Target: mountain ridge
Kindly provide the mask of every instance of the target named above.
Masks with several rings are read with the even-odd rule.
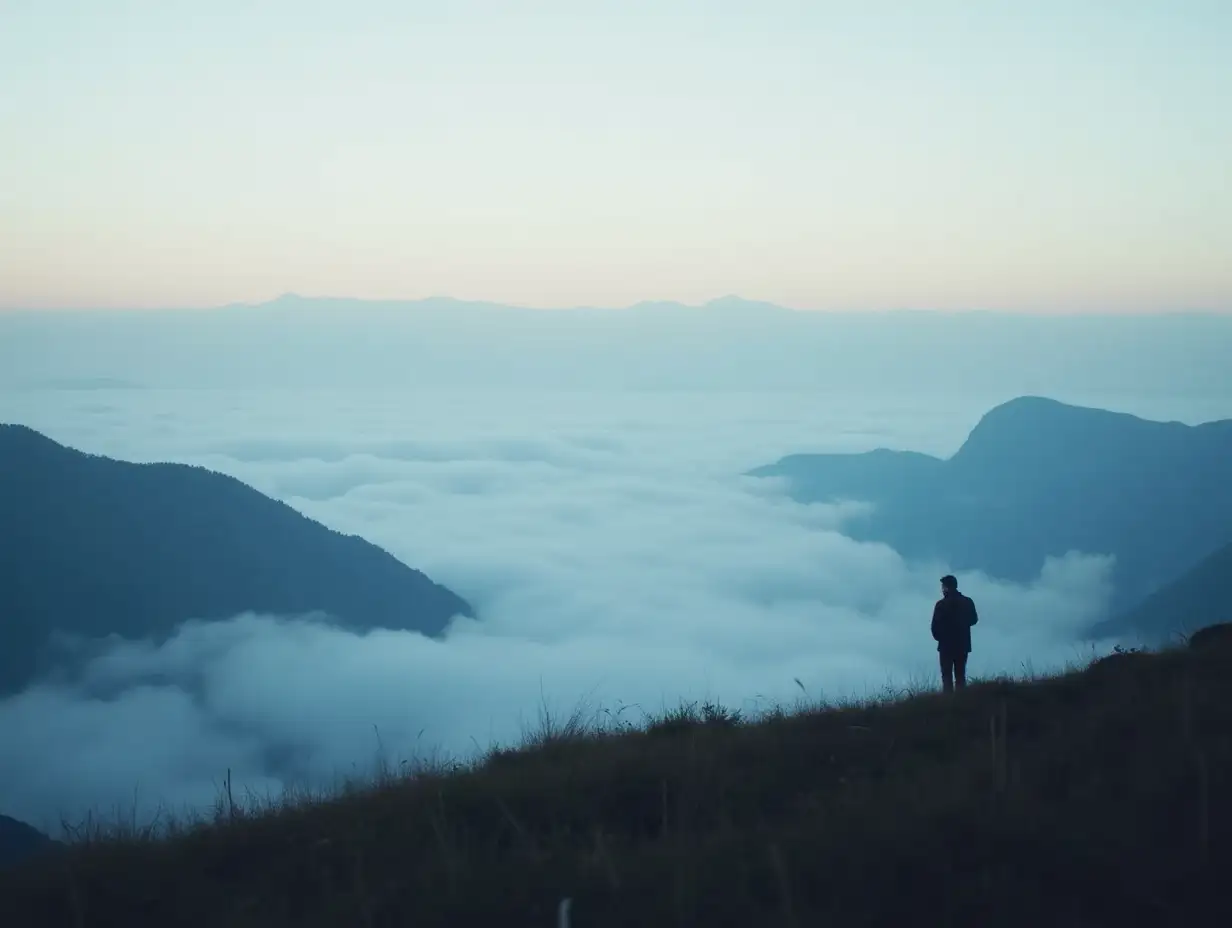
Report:
[[[882,448],[860,454],[792,455],[748,472],[755,477],[786,477],[792,497],[800,501],[857,500],[873,504],[872,512],[850,523],[847,530],[860,540],[887,542],[907,558],[946,560],[956,570],[978,570],[1021,583],[1036,578],[1046,556],[1060,557],[1071,551],[1117,556],[1111,615],[1128,614],[1131,607],[1232,538],[1232,483],[1224,475],[1232,455],[1232,420],[1216,420],[1198,425],[1157,421],[1035,396],[1022,396],[985,412],[958,450],[948,458]]]
[[[124,638],[159,638],[184,621],[225,619],[248,611],[289,616],[322,613],[346,627],[403,629],[438,635],[455,615],[474,615],[467,601],[364,539],[333,530],[231,477],[202,467],[173,463],[137,464],[71,449],[26,426],[0,424],[0,613],[9,619],[0,632],[0,692],[11,692],[32,681],[47,665],[52,632],[93,641],[114,634]]]

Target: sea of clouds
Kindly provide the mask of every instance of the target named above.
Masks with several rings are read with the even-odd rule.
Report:
[[[935,684],[935,658],[927,624],[945,563],[907,563],[889,546],[852,541],[842,531],[862,506],[798,505],[777,482],[742,476],[748,469],[794,451],[858,451],[881,445],[950,454],[996,397],[890,397],[773,393],[289,390],[42,390],[6,392],[0,419],[28,424],[73,447],[136,461],[172,460],[200,464],[231,474],[336,529],[360,534],[468,598],[479,617],[457,620],[441,641],[399,632],[348,633],[312,617],[243,615],[222,623],[190,624],[159,648],[140,641],[118,645],[94,661],[82,686],[37,686],[0,703],[2,811],[54,830],[62,817],[130,815],[211,805],[229,769],[234,789],[276,795],[285,785],[329,782],[368,771],[379,756],[390,762],[444,754],[462,758],[535,727],[542,709],[564,717],[580,706],[633,721],[686,700],[711,699],[747,713],[794,700],[876,695],[887,688]],[[1081,631],[1104,612],[1110,562],[1096,552],[1051,561],[1030,585],[1013,585],[971,573],[960,578],[981,609],[971,670],[977,675],[1049,670],[1091,656]]]

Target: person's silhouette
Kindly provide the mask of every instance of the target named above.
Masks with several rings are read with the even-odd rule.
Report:
[[[966,685],[966,666],[971,647],[971,627],[978,622],[978,615],[973,600],[959,592],[956,578],[950,574],[941,578],[942,598],[935,603],[931,625],[932,635],[937,642],[944,691],[951,692],[956,686],[963,689]]]

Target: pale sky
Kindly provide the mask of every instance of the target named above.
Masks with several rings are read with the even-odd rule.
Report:
[[[0,308],[200,306],[269,299],[282,292],[379,298],[443,295],[537,306],[622,305],[647,299],[699,302],[728,293],[809,309],[920,308],[1073,311],[1232,310],[1232,3],[1227,0],[969,0],[502,2],[487,0],[0,0]]]

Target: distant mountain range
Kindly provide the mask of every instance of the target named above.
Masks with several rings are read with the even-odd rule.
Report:
[[[419,300],[372,300],[286,296],[264,303],[199,309],[0,312],[0,387],[115,390],[118,379],[150,389],[208,387],[228,388],[535,389],[863,392],[890,395],[920,392],[1000,397],[1048,390],[1067,397],[1110,395],[1157,397],[1218,396],[1229,388],[1227,357],[1232,355],[1232,315],[1186,313],[1128,316],[924,311],[808,312],[728,295],[697,306],[670,301],[646,301],[622,308],[537,309],[438,297]],[[1138,362],[1149,351],[1150,365]]]
[[[405,629],[438,635],[454,615],[471,615],[471,608],[462,598],[363,539],[333,531],[228,476],[182,464],[133,464],[75,451],[23,426],[0,424],[0,694],[16,692],[46,669],[54,632],[94,641],[114,634],[128,639],[165,637],[186,619],[224,619],[247,611],[294,616],[320,611],[346,627]]]
[[[1179,578],[1232,539],[1232,419],[1191,426],[1175,422],[1155,422],[1120,413],[1069,405],[1039,397],[1021,397],[994,408],[982,418],[957,453],[947,460],[908,451],[877,450],[861,454],[806,454],[789,456],[752,472],[758,476],[787,478],[791,496],[800,501],[859,500],[874,504],[871,513],[845,529],[856,538],[887,542],[907,558],[940,558],[959,570],[977,570],[1022,583],[1036,577],[1047,556],[1061,556],[1070,551],[1115,555],[1113,616],[1101,631],[1136,631],[1154,637],[1167,634],[1181,617],[1173,612],[1133,610],[1146,597]],[[1209,611],[1192,617],[1199,626],[1215,619]],[[1198,579],[1216,576],[1218,568],[1198,568]],[[1184,607],[1202,612],[1197,601]]]

